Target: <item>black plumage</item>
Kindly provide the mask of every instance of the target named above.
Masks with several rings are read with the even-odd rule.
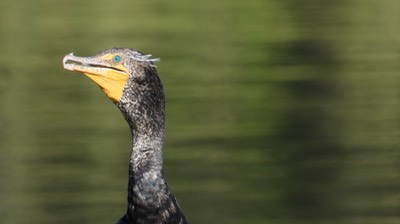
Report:
[[[97,75],[97,73],[104,73],[103,70],[112,71],[116,73],[127,72],[127,78],[123,86],[122,93],[119,99],[113,100],[124,116],[130,128],[132,136],[132,149],[129,162],[128,205],[126,214],[116,224],[124,224],[143,223],[150,224],[186,224],[186,220],[175,197],[165,181],[163,170],[163,156],[165,109],[165,99],[162,84],[153,63],[155,60],[135,50],[123,48],[114,48],[102,52],[92,57],[77,57],[72,54],[65,56],[63,66],[67,69]],[[107,95],[109,90],[100,82],[95,81]]]

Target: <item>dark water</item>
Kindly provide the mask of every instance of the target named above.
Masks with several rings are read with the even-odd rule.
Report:
[[[73,51],[76,55],[89,56],[109,47],[131,47],[161,58],[158,68],[167,95],[167,121],[164,171],[190,223],[399,223],[400,180],[399,63],[399,4],[395,1],[335,1],[329,2],[313,0],[299,1],[258,0],[244,1],[100,1],[0,1],[0,223],[112,223],[126,211],[126,193],[128,157],[131,144],[129,130],[119,111],[90,80],[80,74],[62,70],[62,57]]]

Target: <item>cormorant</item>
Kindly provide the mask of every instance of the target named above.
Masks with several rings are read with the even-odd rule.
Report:
[[[78,57],[70,53],[63,58],[63,67],[68,70],[81,72],[95,82],[107,96],[119,108],[130,127],[132,136],[132,149],[129,162],[128,205],[126,214],[115,223],[122,224],[144,223],[149,224],[183,224],[187,222],[175,197],[168,187],[163,172],[164,113],[165,101],[162,84],[153,62],[159,59],[152,59],[150,55],[146,55],[132,49],[124,48],[113,48],[101,52],[91,57]]]

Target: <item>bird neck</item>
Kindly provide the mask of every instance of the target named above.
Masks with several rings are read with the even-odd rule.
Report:
[[[120,100],[116,104],[121,111],[130,127],[132,135],[132,148],[129,165],[128,204],[127,214],[117,223],[187,223],[173,194],[168,187],[164,178],[163,171],[163,153],[165,112],[165,100],[161,83],[158,76],[145,76],[154,78],[154,80],[148,81],[146,85],[136,83],[129,78],[126,85],[125,92]],[[155,70],[150,70],[147,72],[155,72]]]
[[[127,215],[130,220],[132,220],[154,211],[159,211],[159,208],[163,207],[170,196],[170,191],[165,181],[163,171],[163,154],[164,132],[164,109],[162,104],[162,110],[150,110],[151,107],[139,107],[143,103],[137,103],[133,102],[128,105],[117,104],[128,123],[130,127],[132,135],[132,149],[129,164],[128,202],[128,208]]]
[[[135,211],[127,211],[137,213],[139,208],[140,207],[145,210],[157,207],[161,205],[159,197],[159,193],[168,191],[168,188],[165,182],[163,171],[162,149],[163,141],[162,136],[155,136],[151,137],[147,136],[141,136],[138,134],[133,134],[133,145],[130,158],[129,165],[128,201],[129,207],[134,207]]]
[[[129,181],[130,191],[134,190],[139,191],[144,190],[140,187],[146,187],[149,189],[153,188],[146,186],[141,186],[142,183],[152,182],[156,184],[160,183],[164,183],[163,170],[163,155],[164,133],[164,116],[163,112],[158,113],[154,111],[150,112],[143,108],[139,108],[128,111],[124,114],[130,126],[132,137],[132,149],[129,164]],[[129,108],[134,108],[134,106],[130,106]]]
[[[142,176],[141,175],[146,172],[162,173],[163,169],[163,133],[154,133],[150,136],[146,134],[138,133],[137,134],[137,130],[132,130],[132,149],[130,157],[130,171],[133,174]]]

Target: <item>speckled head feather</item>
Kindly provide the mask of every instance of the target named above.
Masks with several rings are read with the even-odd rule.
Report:
[[[164,122],[165,100],[162,83],[157,73],[156,68],[153,62],[159,59],[150,59],[150,55],[144,55],[139,52],[128,49],[119,49],[125,53],[121,55],[123,64],[127,69],[129,74],[128,79],[123,90],[121,99],[116,104],[122,112],[131,128],[134,136],[140,135],[146,135],[163,139],[164,127]]]

